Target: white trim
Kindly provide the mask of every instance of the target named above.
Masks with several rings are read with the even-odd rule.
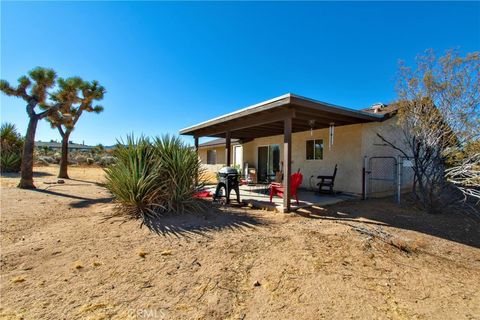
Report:
[[[210,119],[191,126],[181,129],[180,132],[183,131],[192,129],[198,126],[200,126],[208,123],[214,121],[219,120],[226,117],[234,115],[238,113],[242,112],[270,103],[286,98],[290,97],[292,96],[291,92],[286,94],[282,95],[262,102],[252,105],[243,108],[226,114]]]
[[[191,130],[209,123],[231,116],[235,115],[239,113],[259,107],[282,99],[294,97],[295,98],[304,100],[323,105],[333,109],[341,110],[359,114],[360,115],[367,116],[379,119],[385,118],[383,115],[369,113],[361,110],[358,110],[340,106],[328,103],[313,99],[307,98],[299,95],[288,93],[253,105],[251,105],[246,107],[220,116],[207,120],[185,128],[181,129],[180,132]]]

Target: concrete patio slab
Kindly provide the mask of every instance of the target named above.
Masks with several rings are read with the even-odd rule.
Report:
[[[256,185],[246,185],[240,186],[240,199],[243,204],[256,208],[279,212],[283,212],[283,199],[279,197],[274,196],[271,203],[270,201],[269,192],[269,185]],[[292,198],[291,209],[294,211],[300,208],[304,208],[314,206],[322,206],[329,205],[348,200],[354,199],[357,197],[350,195],[339,194],[337,195],[319,194],[312,191],[304,190],[299,190],[298,192],[299,204],[297,205],[296,201]],[[231,201],[235,201],[236,198],[235,191],[232,191],[231,196]],[[215,192],[215,186],[210,186],[206,188],[213,193]]]

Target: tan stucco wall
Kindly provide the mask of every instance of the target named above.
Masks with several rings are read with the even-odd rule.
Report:
[[[367,161],[372,157],[396,157],[404,155],[385,143],[377,134],[379,134],[396,146],[408,152],[408,148],[406,145],[406,141],[404,133],[398,123],[398,117],[394,117],[383,122],[378,123],[368,123],[364,124],[362,139],[362,158],[368,157]],[[397,186],[388,181],[375,181],[370,186],[367,178],[367,189],[372,192],[368,196],[384,196],[393,194],[396,190]],[[399,168],[402,172],[402,191],[409,191],[413,183],[413,170],[410,168],[403,168]],[[385,166],[377,165],[377,171],[384,171],[375,173],[376,176],[381,176],[388,171],[393,173],[390,166]],[[369,167],[368,162],[365,167]]]
[[[370,157],[375,156],[397,156],[401,153],[386,145],[384,141],[377,135],[377,133],[381,135],[386,139],[396,145],[405,146],[404,135],[397,123],[399,117],[394,117],[383,122],[375,122],[363,124],[362,145],[362,156],[366,156]]]
[[[379,132],[397,143],[403,137],[396,123],[396,118],[382,122],[370,123],[335,127],[334,144],[329,150],[328,143],[329,128],[296,133],[292,134],[292,172],[296,172],[299,168],[304,177],[302,187],[316,189],[317,175],[332,175],[336,164],[339,165],[335,182],[335,190],[357,194],[362,194],[362,179],[364,160],[365,156],[395,156],[399,153],[380,144],[376,132]],[[258,147],[273,144],[280,144],[280,159],[283,160],[283,135],[258,138],[243,144],[243,163],[248,163],[250,167],[257,167]],[[323,139],[324,148],[322,160],[306,160],[306,141],[312,139]],[[208,166],[207,170],[216,171],[226,162],[225,151],[224,147],[216,147],[217,153],[217,166]],[[206,164],[207,154],[207,148],[200,148],[199,153],[202,162]]]
[[[310,131],[295,133],[292,136],[292,172],[296,172],[299,168],[304,177],[302,187],[307,188],[316,188],[317,178],[318,175],[332,175],[336,163],[339,166],[335,183],[335,188],[344,192],[361,193],[362,179],[361,138],[362,125],[349,125],[335,128],[334,143],[330,151],[328,147],[328,129],[313,130],[312,135]],[[280,144],[280,157],[283,161],[283,135],[277,135],[278,136],[263,137],[244,144],[244,162],[248,162],[250,167],[252,166],[257,167],[258,147],[263,145],[276,144]],[[306,160],[306,141],[312,139],[323,139],[324,147],[323,160]]]
[[[226,154],[225,147],[211,147],[209,148],[199,148],[199,157],[203,164],[207,164],[207,150],[216,150],[216,164],[219,165],[224,165],[226,162]]]

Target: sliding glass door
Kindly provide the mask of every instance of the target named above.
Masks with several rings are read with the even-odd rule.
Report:
[[[258,147],[258,182],[269,182],[273,180],[276,172],[280,170],[280,147],[277,143],[272,145]]]

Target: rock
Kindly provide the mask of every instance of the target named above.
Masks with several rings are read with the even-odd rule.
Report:
[[[42,156],[38,158],[38,161],[42,163],[53,164],[56,162],[54,158],[52,157],[44,156]]]
[[[38,159],[38,163],[44,166],[49,166],[49,163],[42,159]]]
[[[87,163],[87,157],[82,155],[78,155],[75,159],[75,161],[79,164],[83,164]]]
[[[59,184],[65,184],[65,181],[61,179],[58,179],[57,182]]]
[[[260,283],[258,280],[254,282],[253,286],[257,287],[262,285]]]

